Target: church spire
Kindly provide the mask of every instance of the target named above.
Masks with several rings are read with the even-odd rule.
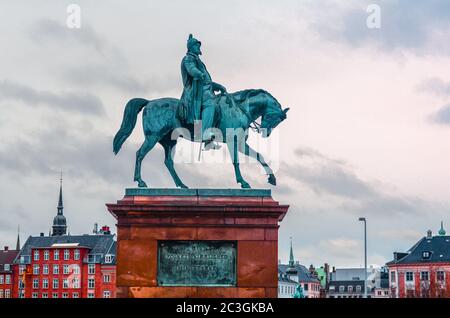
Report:
[[[59,215],[63,215],[63,206],[62,189],[62,172],[61,170],[60,183],[60,188],[58,204],[57,209],[57,214]]]
[[[20,225],[18,225],[18,230],[17,239],[16,246],[16,250],[20,250]]]
[[[53,220],[52,232],[51,236],[56,236],[65,235],[67,231],[66,219],[64,215],[63,214],[63,209],[62,188],[62,170],[61,173],[60,180],[59,201],[58,199],[57,214]]]
[[[292,237],[290,237],[290,253],[289,262],[289,266],[292,267],[294,266],[294,257],[293,252]]]
[[[441,221],[441,227],[438,233],[440,236],[445,236],[446,234],[446,232],[443,226],[443,221]]]

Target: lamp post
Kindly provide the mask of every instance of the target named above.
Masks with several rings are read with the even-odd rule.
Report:
[[[367,233],[366,218],[364,217],[360,217],[359,220],[360,221],[364,222],[364,270],[365,268],[364,277],[364,298],[367,298]]]

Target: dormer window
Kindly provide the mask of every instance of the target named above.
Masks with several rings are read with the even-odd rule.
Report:
[[[432,254],[428,251],[423,251],[422,254],[422,258],[425,259],[429,259],[431,255]]]

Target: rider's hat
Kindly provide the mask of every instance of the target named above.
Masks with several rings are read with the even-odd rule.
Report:
[[[199,44],[201,45],[201,42],[193,37],[191,33],[187,41],[187,49],[190,50],[194,45],[198,43]]]

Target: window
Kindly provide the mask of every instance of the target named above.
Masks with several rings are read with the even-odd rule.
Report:
[[[49,283],[48,279],[46,278],[42,280],[42,288],[44,289],[48,289]]]
[[[390,272],[391,276],[391,283],[395,283],[396,281],[396,272],[394,271],[392,271]]]
[[[11,282],[11,276],[9,275],[5,275],[5,284],[10,284]]]
[[[33,289],[38,289],[39,287],[39,280],[37,279],[33,279]]]
[[[413,272],[406,272],[406,277],[405,277],[407,282],[412,282],[413,280]]]
[[[69,265],[65,265],[67,264],[63,265],[63,273],[67,275],[68,273],[69,275]]]
[[[65,249],[64,252],[64,260],[69,260],[70,256],[70,251],[67,249]]]
[[[25,272],[26,266],[27,265],[19,265],[19,275],[21,275]]]
[[[42,293],[42,298],[48,298],[48,294],[49,293],[46,292]]]
[[[110,291],[106,290],[103,292],[103,298],[110,298]]]
[[[80,252],[77,248],[74,252],[74,260],[79,260],[80,258]]]
[[[307,291],[308,291],[309,287],[309,284],[306,284],[305,282],[304,286],[304,290]]]
[[[351,293],[353,292],[353,286],[348,286],[348,292]]]
[[[54,260],[59,260],[59,250],[56,250],[56,248],[53,252],[54,256]]]
[[[53,274],[59,274],[59,265],[53,265]]]
[[[63,279],[63,288],[67,289],[68,287],[69,289],[69,284],[68,279]]]
[[[423,271],[421,272],[421,276],[420,276],[422,281],[428,281],[429,279],[429,272],[427,271]]]
[[[79,298],[79,293],[78,292],[74,292],[73,294],[72,292],[72,298]]]
[[[47,264],[43,265],[43,273],[44,275],[48,275],[49,273],[49,266],[50,265]]]
[[[5,298],[10,298],[11,297],[11,293],[10,289],[6,289],[4,292],[5,294]]]
[[[106,283],[110,283],[111,281],[111,276],[108,274],[107,274],[103,276],[103,282]]]
[[[47,261],[49,260],[49,252],[50,251],[46,250],[44,252],[44,260]]]
[[[62,293],[62,298],[68,298],[68,294],[69,293],[66,292]]]
[[[57,279],[53,279],[53,289],[58,289],[59,287],[59,280]]]
[[[39,251],[34,251],[34,255],[33,253],[34,257],[34,261],[38,261],[39,259]]]
[[[106,255],[105,258],[105,263],[111,263],[112,261],[112,255]]]
[[[59,293],[56,292],[52,293],[52,298],[58,298],[58,294]]]
[[[39,275],[39,265],[35,264],[33,266],[33,275]]]
[[[95,274],[95,264],[88,264],[88,274]]]
[[[422,254],[422,258],[425,259],[429,259],[431,255],[432,254],[428,251],[424,251]]]
[[[88,298],[94,298],[94,293],[90,292],[89,294],[88,292]]]
[[[339,286],[339,291],[340,293],[344,293],[345,289],[345,286]]]
[[[74,275],[75,274],[79,274],[80,272],[80,267],[78,265],[74,264],[75,265],[72,265]]]
[[[359,293],[360,293],[362,289],[361,285],[357,285],[356,288],[356,292]]]
[[[88,288],[91,289],[95,288],[95,280],[90,278],[88,280]]]
[[[4,271],[10,271],[10,264],[4,264]]]
[[[4,284],[4,276],[2,275],[0,275],[0,284]]]
[[[443,282],[444,280],[445,282],[445,275],[444,271],[440,271],[442,270],[438,271],[437,272],[437,281]]]
[[[38,298],[38,293],[37,292],[33,292],[32,294],[32,298]]]
[[[73,288],[80,288],[79,280],[78,278],[75,278],[72,280]]]
[[[0,298],[3,298],[4,296],[4,294],[3,289],[0,289]]]

